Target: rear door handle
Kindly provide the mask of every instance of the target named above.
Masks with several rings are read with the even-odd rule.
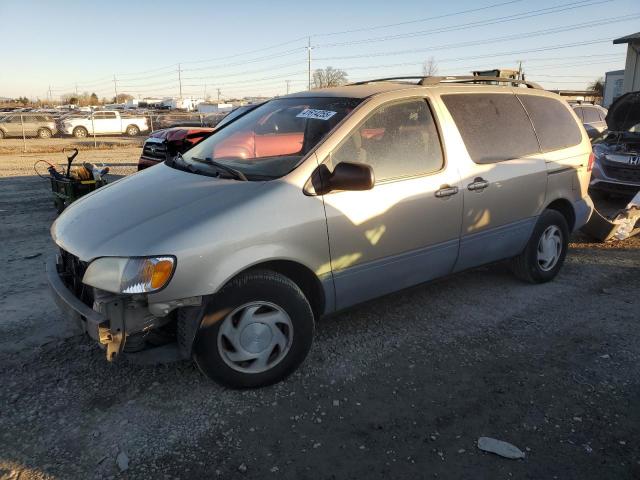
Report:
[[[444,185],[440,187],[440,189],[435,192],[435,196],[438,198],[444,198],[449,197],[458,193],[459,189],[455,186]]]
[[[480,177],[476,177],[472,183],[468,184],[467,188],[471,191],[481,191],[488,187],[490,183],[486,180]]]

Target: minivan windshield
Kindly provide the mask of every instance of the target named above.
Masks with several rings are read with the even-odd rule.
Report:
[[[308,153],[342,120],[360,103],[363,99],[346,98],[319,97],[315,98],[285,98],[272,100],[247,113],[216,132],[184,154],[180,160],[191,172],[211,175],[213,172],[232,169],[242,173],[248,180],[278,178],[293,170]]]

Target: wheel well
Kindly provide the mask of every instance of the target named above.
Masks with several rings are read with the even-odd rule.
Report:
[[[275,260],[254,265],[248,270],[265,269],[272,270],[285,276],[292,280],[301,289],[311,306],[315,317],[318,318],[324,312],[325,304],[325,297],[324,290],[320,281],[313,271],[303,265],[293,261],[283,260]]]
[[[564,199],[557,199],[550,203],[547,207],[547,209],[555,210],[562,214],[565,218],[569,227],[570,232],[574,231],[575,221],[575,213],[572,204],[568,200]]]
[[[125,131],[129,129],[130,127],[134,127],[135,128],[139,131],[140,131],[140,129],[137,125],[133,124],[128,124],[125,130]]]

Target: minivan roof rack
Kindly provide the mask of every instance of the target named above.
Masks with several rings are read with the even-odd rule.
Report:
[[[435,85],[446,83],[505,83],[515,85],[524,85],[529,88],[536,89],[543,89],[538,83],[522,80],[500,77],[478,76],[400,76],[398,77],[391,77],[375,79],[352,83],[349,85],[362,85],[379,82],[405,80],[419,80],[415,83],[422,86]]]

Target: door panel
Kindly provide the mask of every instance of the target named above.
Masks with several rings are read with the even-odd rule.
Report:
[[[444,184],[455,186],[459,184],[457,174],[449,170],[438,174],[377,185],[370,191],[330,193],[324,197],[329,235],[332,267],[336,291],[337,308],[342,308],[450,273],[457,255],[462,207],[462,197],[461,193],[445,198],[436,198],[435,193]]]
[[[455,267],[456,271],[510,257],[519,253],[525,246],[545,199],[547,175],[546,164],[530,119],[520,101],[513,93],[506,90],[502,92],[479,92],[442,95],[442,99],[453,119],[464,143],[467,153],[460,161],[461,177],[464,206],[459,256]]]
[[[361,162],[371,166],[378,181],[371,190],[330,192],[324,196],[337,309],[342,308],[450,273],[457,257],[462,210],[462,197],[457,169],[445,164],[438,132],[429,107],[424,98],[414,98],[381,106],[346,137],[330,156],[327,164],[333,166],[341,162]]]
[[[544,203],[547,178],[545,161],[542,157],[516,159],[488,165],[472,165],[470,171],[466,171],[463,182],[464,200],[464,211],[461,238],[460,253],[455,270],[457,271],[516,255],[522,251],[530,235],[538,215]],[[487,187],[481,190],[470,190],[469,187],[477,177],[487,181]]]

